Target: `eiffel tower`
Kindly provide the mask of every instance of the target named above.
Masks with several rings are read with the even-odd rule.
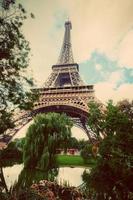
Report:
[[[24,126],[30,121],[31,121],[36,114],[41,113],[56,112],[61,113],[65,113],[73,119],[75,125],[83,129],[91,141],[94,136],[94,132],[93,134],[87,125],[89,109],[88,111],[88,102],[93,100],[94,101],[98,101],[95,96],[94,89],[93,85],[86,85],[82,80],[79,74],[79,65],[74,62],[72,50],[71,37],[70,32],[72,28],[72,25],[70,21],[65,21],[65,31],[63,43],[60,55],[57,64],[52,66],[52,72],[46,81],[43,87],[34,89],[39,95],[39,100],[35,103],[32,111],[26,112],[23,111],[15,116],[14,120],[16,125],[15,129],[9,130],[7,135],[4,139],[6,143]]]
[[[50,87],[57,88],[62,87],[65,89],[68,85],[69,87],[78,86],[83,86],[84,84],[80,77],[79,72],[79,68],[78,64],[74,62],[72,50],[71,39],[70,35],[70,31],[72,28],[71,22],[69,21],[68,20],[65,24],[65,33],[63,43],[61,50],[61,51],[57,64],[52,66],[52,72],[49,77],[47,81],[45,83],[45,87],[52,88]]]

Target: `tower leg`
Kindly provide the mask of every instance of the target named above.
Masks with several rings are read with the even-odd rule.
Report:
[[[86,121],[84,119],[80,119],[82,126],[86,133],[91,144],[94,144],[94,141],[91,135],[90,130],[88,130]]]

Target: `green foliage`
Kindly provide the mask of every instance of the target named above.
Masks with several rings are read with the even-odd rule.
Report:
[[[99,135],[103,132],[104,128],[104,114],[101,109],[101,105],[98,103],[91,101],[91,103],[90,101],[88,105],[89,109],[89,113],[88,124],[91,129],[92,130],[94,134],[96,139],[99,140],[101,140],[101,135]]]
[[[107,107],[106,113],[104,114],[106,114],[104,124],[104,129],[105,129],[104,131],[108,134],[114,135],[116,133],[121,131],[122,128],[122,131],[126,130],[128,123],[128,118],[125,114],[121,112],[118,106],[114,106],[113,103],[114,102],[109,101]]]
[[[115,131],[119,131],[119,129],[124,128],[126,131],[128,119],[127,118],[125,114],[126,113],[121,112],[118,106],[114,106],[112,101],[110,100],[108,103],[106,108],[103,108],[100,104],[95,102],[91,102],[88,104],[89,108],[89,113],[88,124],[91,129],[94,133],[97,140],[101,141],[102,137],[103,137],[108,134],[114,135],[117,132]]]
[[[7,148],[4,149],[0,151],[0,156],[1,160],[0,162],[2,166],[11,166],[16,163],[22,163],[23,153],[23,147],[25,142],[25,138],[20,138],[22,139],[16,139],[8,144]]]
[[[5,130],[7,130],[9,128],[13,128],[14,127],[12,119],[11,120],[12,114],[11,113],[6,111],[7,110],[0,109],[0,134],[3,134]]]
[[[69,143],[67,143],[67,148],[70,148],[68,149],[72,148],[79,149],[79,144],[78,140],[74,137],[72,137],[69,139]],[[62,146],[64,145],[60,146],[60,148],[64,147]]]
[[[63,143],[65,142],[59,144],[58,148],[64,149],[65,147],[65,151],[67,149],[75,148],[74,149],[82,150],[85,146],[87,143],[88,145],[88,141],[87,141],[83,139],[79,140],[74,137],[70,137],[69,140],[69,142],[65,143],[67,142]],[[54,144],[54,140],[50,141],[49,139],[49,143],[53,141]]]
[[[49,164],[50,154],[48,150],[48,147],[45,147],[41,157],[38,163],[38,168],[40,168],[46,170],[48,169]]]
[[[34,122],[29,128],[26,137],[25,141],[23,158],[25,167],[38,167],[45,170],[52,167],[56,166],[55,159],[56,148],[59,148],[61,144],[64,144],[64,148],[66,147],[65,145],[69,140],[71,136],[71,131],[72,123],[70,119],[64,114],[53,113],[49,113],[47,114],[40,114],[35,117]]]
[[[40,181],[41,180],[48,180],[53,181],[55,180],[57,175],[58,175],[58,169],[54,168],[46,171],[42,170],[24,168],[19,175],[18,179],[18,183],[17,181],[15,188],[17,189],[24,188],[26,191],[27,187],[29,189],[33,183],[36,183]]]
[[[103,113],[103,118],[101,119],[102,123],[101,125],[104,132],[106,132],[106,137],[101,141],[100,146],[99,152],[100,156],[98,160],[97,164],[92,170],[90,174],[84,173],[83,178],[87,186],[87,188],[91,189],[91,193],[95,196],[95,199],[113,199],[119,200],[128,199],[132,199],[133,195],[133,188],[132,184],[133,174],[133,145],[133,131],[132,127],[133,127],[132,119],[133,111],[132,113],[133,107],[133,102],[124,101],[117,104],[116,106],[110,101],[107,106]],[[97,125],[95,128],[97,129]],[[92,114],[95,115],[95,113]]]
[[[83,139],[82,139],[78,141],[79,150],[82,150],[88,143],[88,141]]]
[[[88,160],[88,159],[93,157],[92,150],[92,144],[87,144],[81,151],[81,155],[85,162],[89,161]]]
[[[12,143],[9,143],[8,147],[0,151],[0,159],[1,159],[0,163],[3,165],[5,165],[5,164],[9,159],[12,164],[12,161],[20,162],[21,161],[22,163],[22,151],[20,151],[17,147],[15,142],[10,142]]]
[[[16,5],[16,8],[12,15],[7,13],[11,11],[9,5],[4,17],[1,13],[0,20],[0,114],[0,134],[2,134],[9,128],[13,128],[12,114],[15,109],[29,109],[33,107],[33,103],[36,99],[36,95],[35,95],[30,91],[29,87],[33,86],[33,82],[32,79],[25,75],[29,60],[28,55],[30,50],[29,43],[25,38],[22,32],[23,21],[27,18],[27,14],[22,5]],[[4,9],[3,12],[4,14]]]
[[[22,139],[16,139],[12,142],[15,143],[16,148],[21,151],[23,151],[23,147],[25,143],[25,138],[20,138]]]

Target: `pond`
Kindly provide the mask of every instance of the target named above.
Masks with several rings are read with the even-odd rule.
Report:
[[[69,167],[61,167],[58,169],[53,169],[52,171],[48,172],[44,172],[37,170],[28,170],[24,169],[23,164],[13,164],[13,166],[5,165],[9,167],[3,167],[3,172],[6,184],[8,189],[15,184],[16,184],[19,186],[21,186],[28,187],[32,185],[32,183],[39,182],[39,181],[44,179],[51,180],[55,180],[60,184],[68,183],[70,186],[80,186],[78,185],[82,184],[82,175],[84,171],[86,168],[84,167],[73,167],[75,168]],[[78,139],[83,139],[87,140],[88,139],[84,132],[80,129],[76,127],[73,127],[72,132],[72,136],[77,138]],[[15,135],[14,139],[17,138],[21,138],[25,136],[27,129],[33,122],[32,121],[19,131],[17,135]],[[90,169],[88,168],[87,168],[88,171]]]
[[[70,186],[79,186],[81,183],[82,185],[82,175],[85,169],[89,171],[89,168],[81,167],[73,167],[75,168],[69,167],[60,167],[59,169],[55,169],[50,172],[44,172],[37,170],[36,171],[28,170],[23,169],[23,164],[16,164],[11,167],[5,167],[3,168],[3,172],[6,184],[8,189],[16,183],[19,185],[28,186],[30,186],[32,183],[37,182],[43,179],[50,179],[55,180],[60,184],[68,183]]]

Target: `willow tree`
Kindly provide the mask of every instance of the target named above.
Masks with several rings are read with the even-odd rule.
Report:
[[[13,127],[12,116],[14,110],[19,109],[28,109],[32,107],[33,101],[35,97],[29,89],[33,84],[32,78],[28,78],[28,75],[26,73],[29,61],[28,55],[30,50],[29,43],[26,39],[22,31],[23,24],[26,18],[27,18],[27,14],[25,10],[21,4],[15,3],[15,0],[1,0],[0,3],[0,134],[2,134],[9,128]]]
[[[40,114],[35,117],[34,122],[29,128],[26,135],[26,139],[25,141],[23,158],[25,167],[30,167],[34,168],[37,167],[46,170],[55,166],[56,160],[55,162],[55,157],[56,149],[60,147],[61,144],[64,144],[64,150],[66,147],[65,143],[66,144],[69,140],[71,136],[72,121],[64,114],[53,113],[50,113],[46,114]]]

